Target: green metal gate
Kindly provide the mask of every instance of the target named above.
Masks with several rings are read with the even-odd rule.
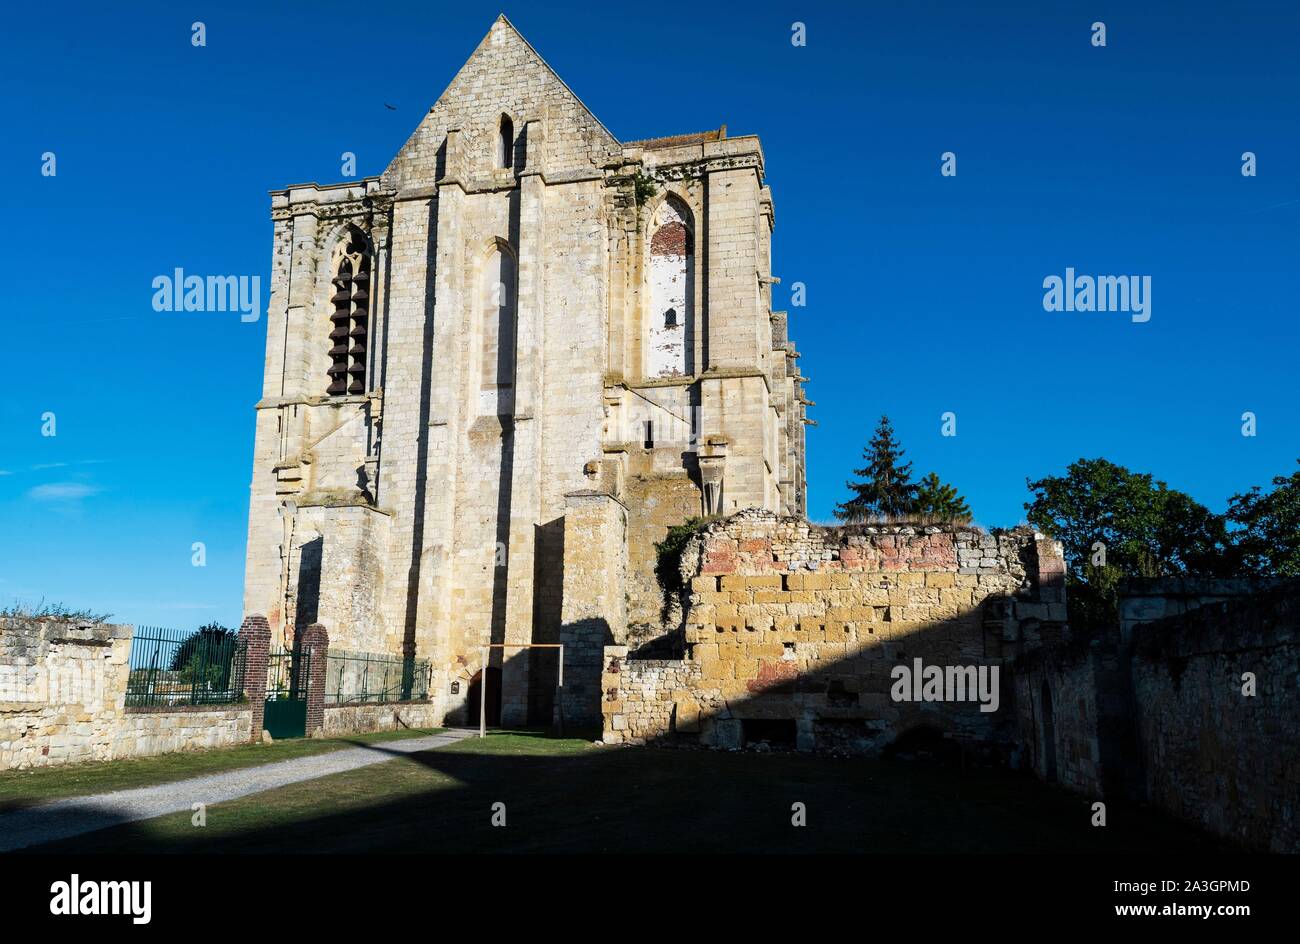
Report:
[[[268,659],[267,686],[263,723],[265,729],[276,739],[302,737],[306,734],[307,691],[310,674],[310,650],[295,648],[270,652]]]

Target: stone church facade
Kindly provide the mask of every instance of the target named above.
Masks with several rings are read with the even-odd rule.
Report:
[[[333,185],[300,184],[271,193],[274,240],[264,387],[258,402],[244,612],[267,614],[275,640],[287,644],[311,622],[327,626],[332,649],[410,654],[433,662],[432,700],[450,721],[469,721],[480,685],[490,693],[489,714],[507,724],[549,721],[555,712],[556,653],[523,644],[565,644],[565,720],[600,721],[600,661],[606,645],[635,645],[666,632],[663,596],[655,579],[655,542],[686,518],[756,508],[790,516],[806,513],[804,430],[807,404],[785,313],[771,310],[773,210],[759,140],[715,131],[620,143],[506,20],[500,17],[382,175]]]

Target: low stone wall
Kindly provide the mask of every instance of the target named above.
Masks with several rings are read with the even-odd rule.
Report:
[[[602,674],[602,688],[607,693],[604,707],[606,719],[605,742],[641,744],[670,732],[699,732],[701,704],[714,708],[721,706],[720,692],[716,685],[710,687],[703,684],[701,667],[698,662],[677,660],[627,660],[627,646],[610,646],[605,649],[606,662]]]
[[[1026,528],[995,535],[964,528],[824,529],[799,519],[751,509],[709,526],[686,545],[681,570],[690,591],[683,629],[687,657],[679,663],[628,661],[625,647],[606,647],[602,685],[605,742],[617,743],[691,734],[710,747],[740,747],[748,740],[784,740],[800,748],[875,752],[916,727],[1011,747],[1016,728],[1010,685],[999,669],[1024,648],[1065,633],[1064,567],[1059,546]],[[898,689],[898,667],[919,675],[936,670],[952,681],[981,678],[996,710],[982,711],[974,692],[950,686],[936,698],[919,683]]]
[[[252,713],[248,705],[200,709],[125,709],[132,626],[45,619],[0,618],[0,769],[43,767],[233,745],[250,740]]]
[[[429,702],[406,702],[391,704],[366,704],[325,706],[322,734],[327,737],[410,728],[418,729],[440,727],[442,723],[442,717],[436,706]]]
[[[126,686],[132,627],[122,625],[77,623],[68,621],[4,618],[0,620],[0,770],[111,759]]]
[[[148,756],[166,753],[227,747],[248,743],[251,737],[251,709],[246,705],[235,705],[227,708],[206,707],[190,709],[127,709],[118,724],[113,741],[112,757]]]
[[[1145,772],[1147,800],[1175,815],[1200,824],[1215,833],[1254,848],[1283,852],[1300,851],[1300,580],[1252,596],[1204,606],[1134,628],[1131,670],[1137,713],[1137,740]],[[1255,695],[1245,693],[1247,672],[1254,677]]]

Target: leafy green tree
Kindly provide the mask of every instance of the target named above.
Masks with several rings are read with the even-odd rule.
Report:
[[[1085,579],[1085,565],[1117,567],[1124,576],[1202,575],[1230,575],[1235,569],[1235,556],[1231,551],[1224,518],[1213,513],[1185,493],[1169,488],[1166,483],[1099,458],[1072,462],[1065,475],[1027,482],[1035,500],[1025,505],[1029,522],[1062,541],[1072,572]]]
[[[237,648],[237,633],[216,623],[210,623],[200,628],[181,642],[171,658],[170,669],[179,673],[179,678],[186,682],[198,682],[216,689],[227,688],[232,672],[233,662]]]
[[[1093,629],[1113,626],[1118,602],[1118,585],[1124,578],[1175,575],[1228,576],[1238,570],[1238,557],[1229,538],[1225,519],[1166,483],[1099,458],[1077,460],[1067,468],[1066,474],[1027,482],[1034,501],[1025,505],[1029,522],[1062,542],[1069,572],[1072,621]]]
[[[859,480],[845,483],[853,494],[849,500],[836,506],[834,513],[838,519],[850,522],[864,521],[872,517],[893,518],[912,514],[917,487],[910,479],[912,462],[901,463],[904,452],[895,438],[893,429],[887,416],[882,416],[874,435],[863,454],[867,466],[852,472]]]
[[[1233,537],[1244,571],[1250,574],[1287,577],[1300,576],[1300,470],[1288,477],[1280,475],[1272,479],[1273,490],[1266,493],[1257,485],[1245,493],[1232,496],[1226,518],[1239,526]]]
[[[958,494],[956,487],[942,482],[936,472],[931,472],[920,481],[913,504],[913,512],[924,520],[963,523],[971,519],[971,511],[964,497]]]

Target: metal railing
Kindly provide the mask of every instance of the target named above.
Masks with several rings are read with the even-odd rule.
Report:
[[[138,707],[234,703],[242,700],[245,663],[245,644],[236,633],[218,630],[181,631],[152,627],[140,627],[132,638],[125,706]]]
[[[391,654],[339,651],[331,649],[328,653],[326,677],[325,703],[331,705],[367,703],[401,702],[427,699],[429,691],[431,675],[431,661]]]

